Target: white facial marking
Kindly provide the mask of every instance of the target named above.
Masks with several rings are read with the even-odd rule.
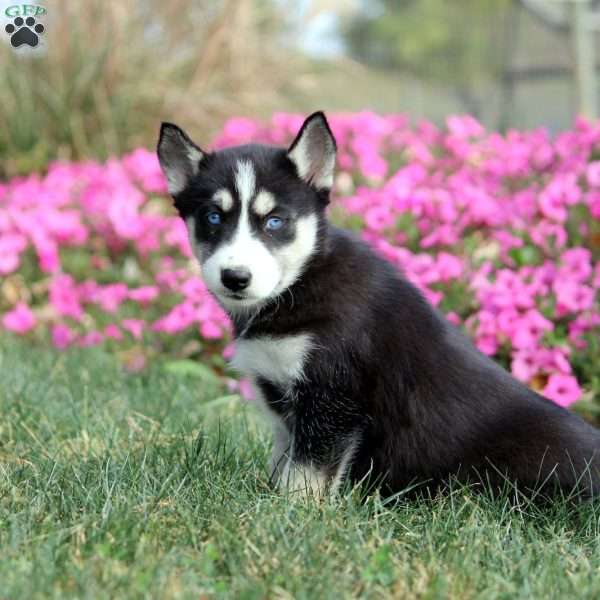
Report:
[[[302,377],[305,359],[312,347],[310,334],[299,334],[285,337],[272,337],[268,336],[257,338],[247,339],[241,338],[236,341],[236,352],[232,362],[232,366],[242,372],[253,377],[259,376],[280,385],[287,386]]]
[[[246,210],[255,192],[255,187],[256,181],[255,172],[252,163],[246,160],[244,161],[238,161],[235,177],[235,185],[239,195],[242,208],[246,207]]]
[[[236,229],[231,238],[223,242],[206,260],[202,265],[203,277],[209,289],[216,295],[223,306],[231,313],[247,312],[258,307],[266,301],[279,295],[297,280],[316,248],[318,228],[318,218],[314,214],[299,218],[293,225],[296,229],[294,240],[290,243],[270,249],[250,226],[250,211],[267,214],[275,206],[275,199],[271,193],[262,189],[256,195],[256,178],[254,168],[249,160],[237,162],[235,174],[235,185],[240,201],[240,213]],[[250,284],[236,297],[222,284],[221,275],[224,269],[245,269],[251,273]],[[233,199],[227,190],[223,189],[214,194],[224,210],[233,205]],[[193,227],[188,221],[188,228],[194,251],[200,261],[200,248],[193,235]]]
[[[273,210],[276,204],[275,198],[269,191],[261,190],[257,195],[253,203],[252,208],[253,212],[260,216],[265,216]]]
[[[283,291],[295,282],[301,274],[308,261],[316,249],[318,226],[318,221],[316,215],[309,215],[304,217],[299,218],[296,223],[296,235],[293,242],[278,249],[275,254],[283,275],[275,292],[279,293]]]
[[[233,207],[234,202],[231,193],[226,189],[221,189],[216,192],[213,196],[212,200],[222,211],[226,212],[230,211]]]
[[[218,296],[225,308],[231,312],[245,311],[270,297],[281,279],[281,270],[274,256],[262,242],[253,235],[249,220],[249,207],[255,192],[255,171],[250,161],[238,161],[235,177],[235,184],[240,199],[241,209],[237,228],[232,238],[217,249],[206,261],[203,266],[203,275],[209,289]],[[237,299],[228,296],[228,291],[221,282],[221,271],[227,269],[244,268],[251,272],[251,280],[249,286],[244,290],[245,298]]]

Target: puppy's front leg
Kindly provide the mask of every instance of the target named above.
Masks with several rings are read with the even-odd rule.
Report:
[[[269,465],[270,481],[274,484],[279,485],[283,471],[289,459],[291,451],[292,439],[289,431],[283,423],[273,423],[273,446]]]
[[[280,477],[280,487],[286,490],[290,495],[303,498],[311,497],[320,498],[325,496],[330,480],[324,468],[316,466],[310,462],[296,462],[291,455],[286,462]]]
[[[294,446],[293,442],[286,459],[287,459],[281,471],[279,480],[280,486],[286,489],[288,493],[303,497],[312,496],[319,499],[327,494],[333,495],[337,494],[349,472],[360,441],[360,436],[357,432],[346,437],[331,454],[333,458],[328,461],[317,461],[302,453],[298,452],[294,453]]]

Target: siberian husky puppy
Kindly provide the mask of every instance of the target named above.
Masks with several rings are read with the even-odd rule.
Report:
[[[453,476],[462,481],[502,484],[506,479],[524,488],[571,489],[577,486],[589,495],[600,488],[600,433],[580,418],[536,394],[479,351],[451,324],[392,266],[354,236],[329,224],[325,213],[334,179],[336,144],[324,114],[319,111],[307,118],[289,149],[251,144],[206,153],[175,125],[163,122],[157,152],[178,212],[187,225],[191,244],[207,286],[233,320],[237,349],[233,365],[253,380],[263,407],[272,419],[274,434],[272,473],[277,484],[291,491],[316,494],[337,490],[343,482],[376,481],[386,495],[418,483],[439,486]]]

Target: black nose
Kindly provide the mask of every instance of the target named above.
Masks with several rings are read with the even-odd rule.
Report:
[[[221,273],[221,278],[223,285],[232,291],[236,292],[245,289],[249,285],[251,278],[251,273],[245,269],[223,269]]]

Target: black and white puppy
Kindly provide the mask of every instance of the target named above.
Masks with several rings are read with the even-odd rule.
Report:
[[[337,489],[343,481],[357,482],[372,477],[387,495],[419,482],[440,486],[452,475],[463,481],[484,481],[499,485],[507,478],[525,488],[581,488],[589,495],[600,489],[600,433],[577,416],[536,394],[476,349],[465,336],[445,320],[397,270],[352,235],[329,224],[325,214],[334,177],[336,143],[323,113],[309,116],[289,149],[249,144],[210,153],[202,151],[178,126],[163,123],[157,153],[176,207],[188,226],[191,243],[207,286],[233,319],[237,348],[234,365],[254,381],[261,402],[273,421],[275,441],[271,465],[275,479],[289,490],[316,493]]]

